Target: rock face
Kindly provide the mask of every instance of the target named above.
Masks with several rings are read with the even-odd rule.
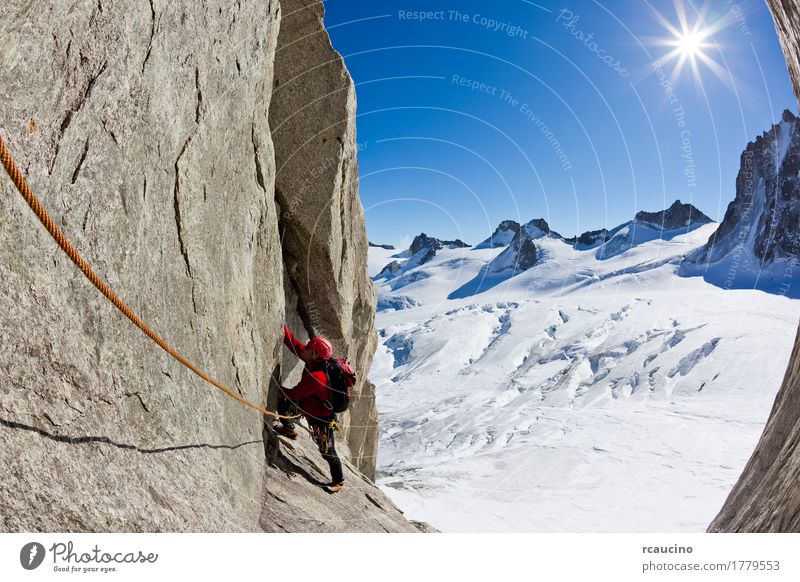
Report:
[[[548,235],[554,238],[563,238],[560,234],[550,229],[549,225],[544,218],[538,218],[531,221],[526,225],[528,229],[533,235],[540,236]],[[534,228],[541,232],[543,235],[536,235]]]
[[[422,233],[414,238],[409,248],[410,255],[414,255],[424,248],[440,249],[444,247],[444,243],[437,238],[431,237],[424,233]]]
[[[330,478],[328,466],[322,459],[310,439],[305,434],[291,442],[276,436],[270,431],[265,436],[266,457],[271,461],[265,488],[267,497],[259,521],[262,531],[281,533],[286,532],[437,532],[424,522],[409,522],[391,500],[355,467],[346,460],[343,464],[346,486],[342,491],[332,496],[322,490],[321,485],[329,482]]]
[[[602,244],[609,238],[610,232],[605,228],[592,231],[587,231],[578,236],[564,239],[564,242],[578,247],[589,248]]]
[[[670,207],[665,210],[656,212],[651,212],[641,211],[636,214],[634,219],[637,223],[649,225],[649,226],[666,231],[690,227],[696,225],[709,223],[713,221],[693,205],[676,200]]]
[[[517,255],[518,259],[516,265],[519,270],[526,270],[533,266],[538,261],[538,249],[530,237],[523,236],[519,237],[518,244]],[[513,240],[511,246],[515,246]]]
[[[451,241],[443,240],[429,236],[424,233],[422,233],[414,238],[409,250],[412,255],[417,253],[424,248],[431,248],[438,250],[446,247],[455,248],[465,248],[470,246],[459,239],[456,239]]]
[[[355,113],[356,101],[354,85],[340,55],[333,49],[323,24],[324,5],[314,0],[281,0],[283,13],[276,57],[273,99],[269,115],[276,152],[275,194],[279,207],[283,256],[290,285],[286,294],[287,309],[296,309],[308,334],[325,336],[333,342],[337,354],[348,357],[362,377],[354,390],[355,402],[345,415],[346,437],[352,461],[370,478],[374,478],[377,443],[377,410],[375,406],[374,387],[366,378],[377,344],[377,335],[374,325],[376,297],[366,266],[368,249],[363,210],[358,195],[358,179]],[[301,367],[298,363],[290,371],[283,370],[283,381],[289,385],[298,380]]]
[[[788,110],[783,113],[781,122],[748,144],[741,156],[740,170],[737,177],[735,198],[729,205],[717,231],[710,237],[707,244],[690,260],[695,263],[715,263],[735,252],[750,257],[760,264],[772,262],[777,259],[796,259],[800,254],[800,233],[796,230],[800,219],[800,148],[800,121]]]
[[[416,266],[429,262],[435,256],[437,251],[446,248],[465,248],[470,246],[459,239],[449,241],[431,237],[424,233],[422,233],[414,238],[409,249],[410,257],[407,266],[412,264]]]
[[[800,11],[797,0],[765,0],[772,13],[774,21],[783,50],[789,72],[799,104],[800,104]]]
[[[505,220],[500,223],[491,236],[474,247],[475,249],[490,248],[496,248],[506,246],[508,246],[513,238],[520,231],[520,225],[518,222],[511,220]]]
[[[800,480],[800,412],[800,333],[798,333],[787,371],[763,433],[741,476],[718,514],[709,526],[708,532],[800,532],[800,495],[797,484]],[[800,23],[800,5],[797,1],[779,0],[766,0],[774,17],[796,92],[800,97],[800,42],[797,37]],[[788,232],[797,232],[797,222],[789,226]]]
[[[322,27],[320,6],[288,1],[268,1],[151,2],[148,10],[127,2],[69,3],[11,0],[0,19],[0,88],[4,97],[0,117],[3,136],[34,190],[73,244],[126,302],[183,354],[249,400],[264,404],[270,395],[270,378],[291,380],[280,339],[284,320],[299,333],[325,333],[365,376],[377,338],[372,325],[376,299],[366,272],[367,245],[356,187],[353,85]],[[331,504],[325,514],[313,480],[295,478],[289,495],[286,472],[315,474],[312,465],[320,460],[313,448],[290,463],[267,458],[262,417],[210,387],[162,352],[116,311],[54,245],[4,174],[0,178],[0,263],[3,273],[0,324],[0,464],[0,531],[274,531],[284,529],[331,529],[331,513],[339,512],[340,528],[409,530],[401,515],[365,481]],[[348,437],[352,465],[371,475],[377,439],[372,386],[362,379]],[[277,516],[288,515],[301,520],[289,526]]]

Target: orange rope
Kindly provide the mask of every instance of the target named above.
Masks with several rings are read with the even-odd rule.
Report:
[[[31,190],[15,164],[4,142],[0,136],[0,160],[15,186],[50,235],[85,276],[114,306],[153,341],[176,360],[188,368],[198,376],[241,403],[264,414],[280,419],[293,419],[299,416],[283,416],[257,405],[238,395],[200,369],[175,350],[136,315],[99,277],[65,237]]]

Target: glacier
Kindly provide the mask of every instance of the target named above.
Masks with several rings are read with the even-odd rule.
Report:
[[[702,532],[717,513],[755,446],[786,368],[798,319],[798,301],[785,295],[749,289],[724,289],[699,277],[678,277],[680,263],[705,243],[719,225],[710,222],[663,236],[638,236],[598,260],[597,249],[568,244],[558,236],[539,236],[540,258],[533,267],[452,298],[452,292],[477,279],[506,247],[440,249],[431,261],[404,270],[403,309],[379,311],[376,322],[380,338],[370,375],[376,386],[381,430],[377,483],[410,518],[424,520],[445,532]],[[370,247],[369,268],[372,277],[398,252]],[[395,296],[392,280],[375,280],[379,298]]]

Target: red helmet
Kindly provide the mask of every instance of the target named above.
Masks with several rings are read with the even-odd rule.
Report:
[[[327,339],[320,337],[314,337],[307,342],[306,347],[313,349],[317,354],[320,357],[324,359],[330,359],[333,355],[333,346]]]

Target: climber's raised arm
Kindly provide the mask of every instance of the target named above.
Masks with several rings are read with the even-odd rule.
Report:
[[[286,326],[283,327],[284,337],[284,344],[296,357],[301,358],[301,353],[307,348],[304,344],[295,338],[295,337],[289,330]]]

